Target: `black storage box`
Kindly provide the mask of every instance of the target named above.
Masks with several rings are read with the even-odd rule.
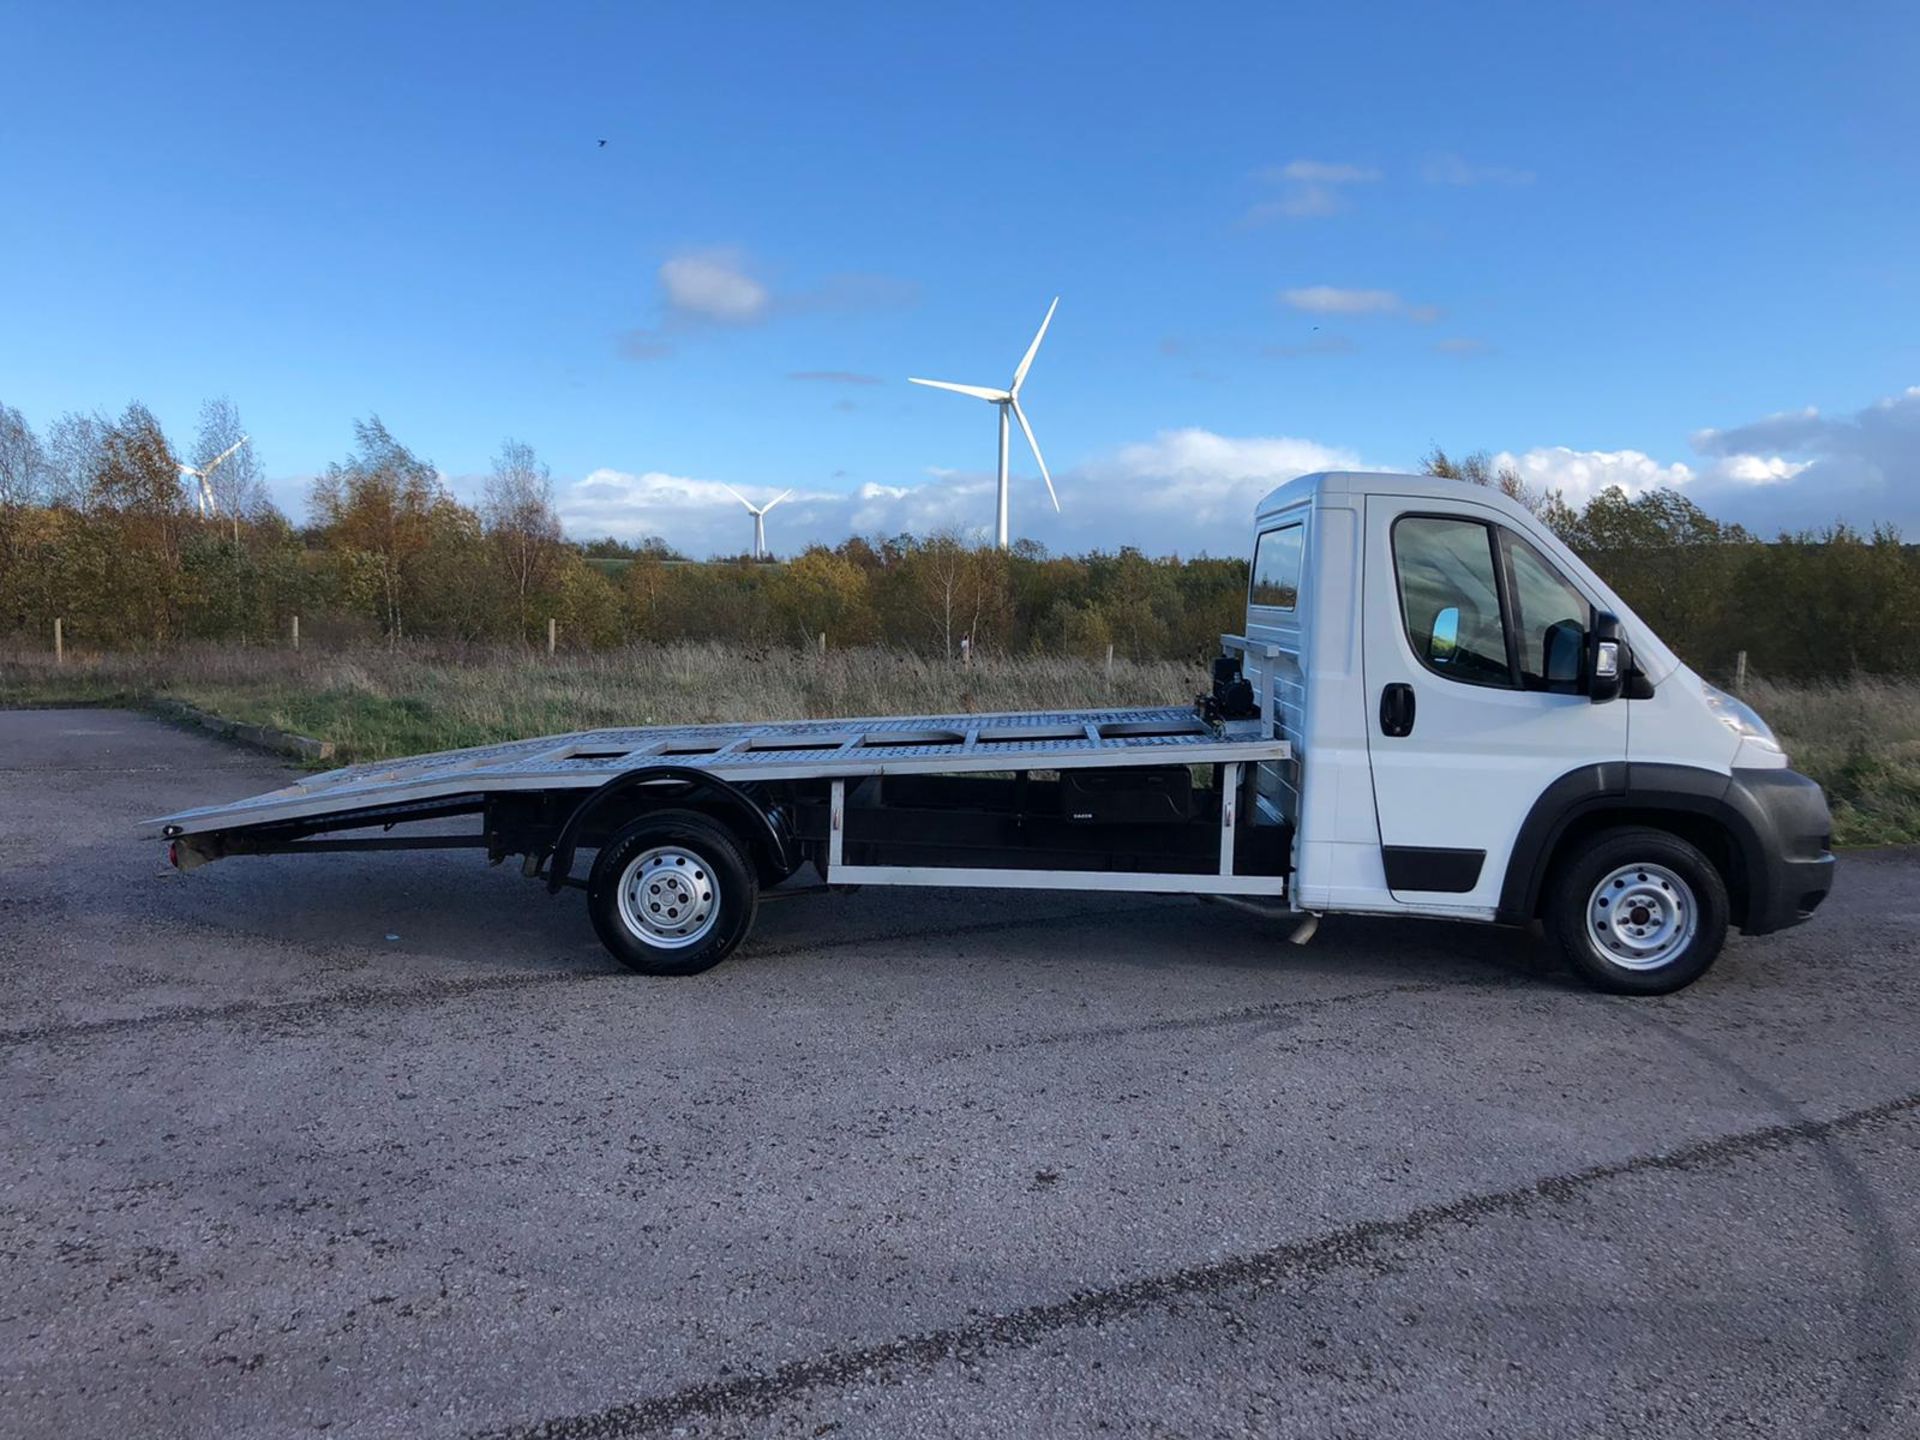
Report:
[[[1192,775],[1186,766],[1130,767],[1107,770],[1062,770],[1060,778],[1062,813],[1071,822],[1094,824],[1174,823],[1189,820],[1192,809]]]

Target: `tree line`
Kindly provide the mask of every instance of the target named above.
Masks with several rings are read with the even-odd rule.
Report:
[[[437,471],[373,417],[354,425],[352,447],[314,482],[305,524],[295,525],[270,502],[251,446],[212,472],[207,514],[154,415],[136,402],[118,416],[66,415],[40,438],[16,411],[0,404],[0,634],[45,643],[53,617],[63,617],[70,643],[87,649],[162,648],[189,641],[282,644],[297,614],[305,636],[321,644],[403,643],[412,638],[542,645],[549,618],[572,649],[699,639],[753,646],[883,644],[957,658],[963,651],[1202,659],[1242,623],[1247,577],[1244,559],[1151,558],[1136,550],[1058,557],[1028,542],[1005,554],[947,535],[851,539],[773,564],[739,558],[691,563],[661,542],[569,541],[562,535],[550,473],[526,443],[504,442],[475,506],[455,498]],[[1710,673],[1724,672],[1742,649],[1757,672],[1790,679],[1920,671],[1920,552],[1886,528],[1864,535],[1843,527],[1764,542],[1737,526],[1720,523],[1676,491],[1606,492],[1577,510],[1475,454],[1456,461],[1437,449],[1424,464],[1429,473],[1501,489],[1528,505],[1588,560],[1683,656]],[[244,434],[235,407],[220,399],[205,406],[187,462],[202,468]]]

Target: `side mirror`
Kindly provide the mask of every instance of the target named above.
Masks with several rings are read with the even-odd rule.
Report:
[[[1556,622],[1545,631],[1541,673],[1548,689],[1562,693],[1577,693],[1583,669],[1586,635],[1582,625],[1570,619]]]
[[[1427,659],[1435,666],[1444,666],[1453,659],[1457,650],[1460,614],[1457,607],[1450,606],[1442,609],[1435,614],[1430,634]]]
[[[1603,611],[1596,617],[1593,631],[1588,640],[1587,692],[1593,704],[1606,703],[1620,698],[1624,689],[1626,676],[1631,666],[1631,650],[1623,637],[1617,616]]]

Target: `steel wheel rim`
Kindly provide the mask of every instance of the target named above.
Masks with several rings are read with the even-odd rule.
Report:
[[[625,927],[647,946],[664,949],[679,949],[695,945],[704,940],[717,923],[722,895],[713,867],[698,854],[676,846],[656,846],[631,859],[622,873],[618,885],[619,914]]]
[[[1588,940],[1600,956],[1624,968],[1643,971],[1660,968],[1685,951],[1698,929],[1698,904],[1689,884],[1666,866],[1646,863],[1620,866],[1597,883],[1586,905],[1586,925]]]

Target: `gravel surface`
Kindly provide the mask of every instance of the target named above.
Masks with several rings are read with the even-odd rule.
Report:
[[[178,875],[140,819],[285,783],[277,763],[150,720],[107,710],[0,714],[0,1435],[338,1436],[1777,1436],[1920,1433],[1914,1355],[1920,1220],[1920,855],[1850,853],[1831,902],[1807,927],[1733,945],[1702,983],[1664,1001],[1614,1001],[1577,988],[1526,935],[1473,927],[1331,918],[1306,948],[1259,918],[1177,899],[875,891],[769,902],[747,947],[708,975],[664,982],[614,970],[579,905],[466,853],[245,858]]]

